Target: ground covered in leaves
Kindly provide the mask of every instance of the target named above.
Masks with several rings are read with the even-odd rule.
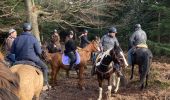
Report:
[[[170,59],[169,59],[166,57],[162,57],[158,58],[155,58],[153,61],[151,68],[151,73],[149,79],[149,84],[148,88],[142,91],[139,90],[138,85],[138,67],[135,67],[134,79],[133,80],[129,80],[130,70],[130,68],[125,69],[125,74],[127,82],[126,86],[121,86],[117,93],[112,93],[112,100],[170,100]],[[77,83],[78,81],[76,72],[72,71],[70,73],[70,78],[66,78],[65,73],[65,72],[61,70],[60,74],[58,75],[58,79],[57,83],[55,87],[48,91],[42,92],[41,96],[41,100],[97,100],[98,94],[98,83],[96,79],[96,76],[92,77],[90,76],[91,65],[89,65],[84,74],[85,90],[80,90],[77,85]],[[104,92],[106,92],[107,88],[107,84],[106,81],[103,87],[104,88]],[[106,98],[104,97],[103,97],[103,100]],[[102,94],[105,95],[105,93]]]

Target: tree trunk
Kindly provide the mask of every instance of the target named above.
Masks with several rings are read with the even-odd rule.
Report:
[[[27,17],[27,22],[31,23],[32,25],[32,32],[38,40],[39,42],[40,40],[40,34],[38,26],[38,22],[37,17],[38,19],[38,14],[36,10],[36,8],[34,4],[34,0],[24,0],[25,6]]]
[[[161,40],[160,31],[160,21],[161,13],[159,11],[158,16],[158,32],[157,37],[157,41],[159,44]]]

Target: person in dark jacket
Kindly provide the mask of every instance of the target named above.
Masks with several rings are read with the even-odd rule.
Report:
[[[74,64],[76,61],[76,48],[77,48],[74,40],[73,39],[74,34],[73,31],[70,31],[66,37],[65,44],[65,52],[64,50],[65,55],[67,55],[70,59],[71,60],[70,63],[70,69],[74,69],[75,64]]]
[[[56,29],[55,29],[51,37],[51,38],[50,42],[49,42],[47,47],[50,54],[51,53],[62,52],[60,41],[60,37]]]
[[[89,30],[85,29],[84,30],[80,36],[79,35],[80,41],[80,47],[83,48],[89,44],[90,42],[88,39],[87,34],[88,36],[88,31]]]
[[[34,62],[36,65],[40,66],[43,72],[44,76],[44,85],[46,85],[42,88],[45,89],[51,88],[50,87],[48,83],[48,66],[40,59],[42,51],[40,45],[40,44],[36,38],[35,38],[31,32],[32,28],[31,24],[29,23],[24,23],[23,27],[23,31],[14,41],[11,49],[11,53],[14,54],[15,54],[16,60],[17,61],[25,60]]]
[[[147,36],[145,32],[146,31],[143,31],[140,24],[136,24],[135,27],[135,31],[132,35],[129,40],[130,42],[130,44],[128,54],[128,63],[130,67],[132,64],[132,54],[137,46],[140,45],[145,45],[146,48],[147,46],[146,42],[147,40]]]

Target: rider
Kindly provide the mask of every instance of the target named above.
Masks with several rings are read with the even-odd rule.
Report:
[[[47,47],[50,54],[51,53],[61,52],[62,50],[61,51],[60,37],[56,29],[55,29],[51,37],[51,41],[49,43]]]
[[[7,54],[7,60],[10,60],[10,62],[15,62],[15,55],[10,53],[12,44],[13,44],[13,42],[17,36],[17,31],[14,29],[10,29],[8,33],[9,34],[5,42],[5,47]]]
[[[114,27],[110,27],[108,33],[109,34],[106,34],[102,37],[100,43],[102,52],[103,51],[104,52],[112,48],[114,48],[115,45],[119,46],[119,43],[116,37],[117,29]],[[119,75],[122,76],[122,74],[120,70],[120,65],[119,64],[114,62],[114,66]],[[92,71],[92,75],[96,74],[95,73],[95,68],[93,68]]]
[[[80,47],[83,48],[89,44],[90,42],[87,37],[88,33],[88,30],[86,29],[84,29],[82,33],[79,37],[81,41],[80,40],[80,44],[81,42]]]
[[[130,47],[131,47],[128,52],[128,63],[130,67],[132,64],[132,55],[135,50],[136,47],[141,46],[146,47],[147,49],[147,44],[146,43],[147,39],[147,35],[146,35],[145,31],[143,31],[140,24],[136,24],[135,27],[135,31],[132,35],[129,40],[130,42]]]
[[[40,45],[40,44],[36,38],[35,38],[31,32],[32,28],[31,24],[29,23],[24,23],[23,26],[23,31],[14,41],[11,49],[11,53],[14,54],[15,54],[16,60],[17,61],[26,60],[34,62],[36,65],[40,66],[43,72],[44,76],[44,85],[46,85],[42,88],[45,90],[51,87],[49,86],[48,81],[48,67],[41,59],[40,60],[42,51]]]
[[[69,32],[66,37],[65,44],[65,49],[64,53],[69,57],[71,61],[70,62],[70,69],[72,69],[73,70],[75,66],[75,64],[74,64],[76,61],[76,48],[77,48],[74,40],[73,39],[74,34],[73,31],[69,31]]]

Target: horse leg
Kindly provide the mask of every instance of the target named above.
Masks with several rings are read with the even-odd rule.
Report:
[[[108,100],[110,100],[112,87],[111,77],[109,77],[108,82],[108,90],[106,94],[107,96],[106,95],[107,99]]]
[[[69,70],[66,70],[66,78],[69,78]]]
[[[85,90],[85,87],[83,85],[83,77],[84,67],[80,66],[79,71],[78,75],[79,73],[79,80],[78,84],[81,90]]]
[[[140,90],[143,90],[144,86],[144,77],[142,80],[143,74],[143,66],[139,66],[139,72],[140,80],[139,84],[140,86]]]
[[[131,80],[133,79],[134,68],[134,64],[132,64],[131,73],[130,81]]]
[[[52,77],[53,77],[53,84],[52,82],[53,86],[54,86],[57,79],[57,75],[60,69],[60,67],[56,67],[56,70],[55,68],[54,73]]]
[[[99,79],[99,75],[98,77],[99,89],[99,96],[97,100],[101,100],[102,98],[102,90],[103,92],[102,85],[102,79]]]
[[[117,80],[116,87],[114,91],[114,93],[118,93],[117,92],[119,88],[120,82],[120,76],[117,75]]]
[[[40,91],[36,93],[35,96],[35,100],[40,100],[40,92],[42,91]]]
[[[147,73],[146,77],[146,81],[145,88],[147,88],[148,84],[148,79],[149,75]]]
[[[114,72],[112,76],[113,78],[113,86],[116,87],[116,74]]]

